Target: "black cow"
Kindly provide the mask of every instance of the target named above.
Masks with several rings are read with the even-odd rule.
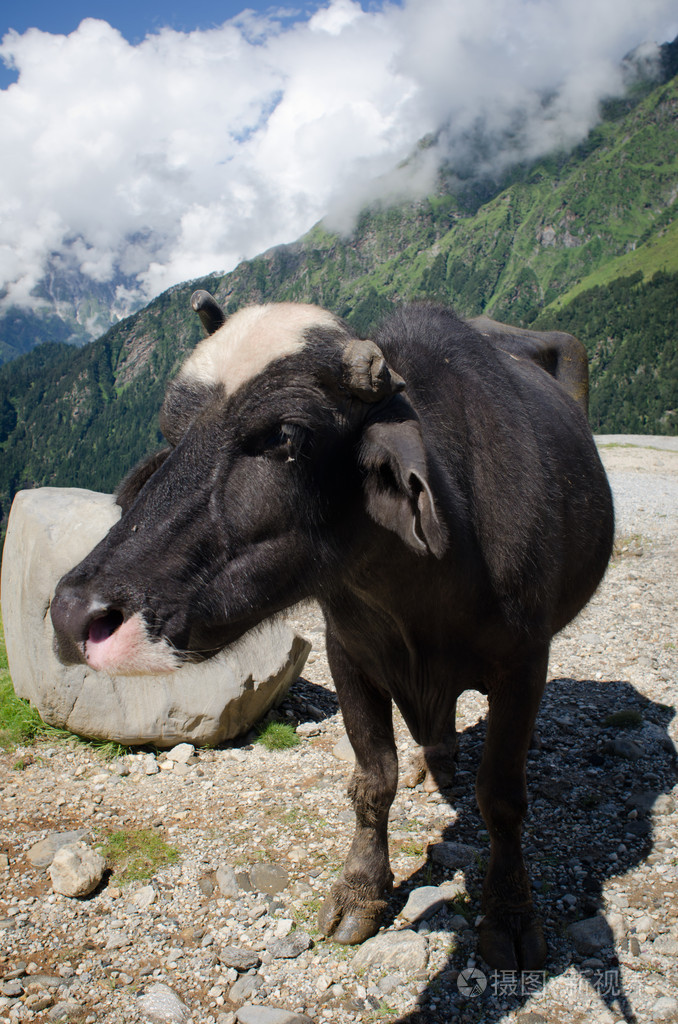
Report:
[[[328,657],[357,764],[350,788],[358,824],[345,867],[320,913],[320,928],[340,942],[358,943],[376,932],[391,879],[386,824],[399,777],[391,713],[394,700],[430,762],[453,751],[455,703],[469,687],[489,695],[487,737],[475,791],[491,840],[479,951],[496,969],[539,968],[547,953],[521,852],[521,825],[526,809],[526,754],[546,678],[550,641],[588,602],[604,572],[612,546],[613,514],[609,487],[586,420],[586,364],[580,344],[567,336],[523,333],[481,319],[478,331],[444,307],[417,304],[393,315],[372,341],[358,340],[340,319],[313,306],[286,304],[243,309],[227,319],[204,291],[192,299],[209,333],[170,384],[160,420],[170,446],[131,473],[118,492],[124,515],[92,553],[60,581],[51,609],[60,658],[119,673],[167,671],[187,660],[205,659],[260,622],[305,598],[317,598],[326,619]]]

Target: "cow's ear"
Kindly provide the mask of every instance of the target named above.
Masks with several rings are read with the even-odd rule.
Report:
[[[172,450],[171,448],[165,448],[155,453],[134,467],[125,477],[115,492],[116,503],[121,507],[123,514],[127,512],[136,499],[143,486],[163,463]]]
[[[413,550],[420,555],[430,553],[441,559],[448,547],[447,532],[436,511],[434,496],[429,482],[426,455],[419,424],[414,418],[400,422],[373,422],[364,431],[359,460],[365,473],[364,487],[367,511],[373,520],[395,533]]]

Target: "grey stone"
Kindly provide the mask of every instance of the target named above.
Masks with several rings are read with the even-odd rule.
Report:
[[[470,845],[453,842],[439,842],[428,846],[427,853],[431,860],[451,869],[465,868],[474,862],[475,857],[479,855],[479,851]]]
[[[237,1021],[241,1024],[312,1024],[312,1020],[304,1014],[299,1014],[285,1009],[268,1006],[253,1005],[248,1003],[241,1006],[237,1012]]]
[[[147,909],[155,902],[157,894],[155,888],[151,885],[147,885],[136,891],[131,897],[130,902],[139,910],[143,910]]]
[[[224,652],[201,664],[187,665],[170,674],[158,676],[111,677],[83,666],[62,666],[53,652],[53,634],[49,608],[58,578],[80,561],[119,518],[120,511],[110,495],[72,488],[40,488],[18,492],[11,509],[2,564],[2,609],[10,671],[17,695],[30,700],[45,722],[87,737],[129,744],[153,743],[160,747],[173,747],[178,743],[215,744],[247,732],[285,693],[302,669],[311,646],[282,620],[265,622]]]
[[[34,985],[38,985],[49,990],[57,989],[68,985],[68,980],[58,975],[37,972],[27,977],[26,984],[30,983]]]
[[[27,853],[27,858],[34,867],[41,868],[48,867],[52,862],[56,853],[63,847],[90,837],[87,829],[52,834],[32,846]]]
[[[657,1021],[671,1020],[678,1016],[678,1001],[674,997],[664,996],[658,999],[652,1007],[651,1012],[653,1019]]]
[[[293,932],[286,937],[272,941],[268,947],[268,951],[274,959],[293,959],[299,956],[312,946],[312,941],[310,936],[304,931],[299,930]]]
[[[243,974],[238,979],[230,989],[228,994],[230,1002],[237,1006],[248,1001],[264,984],[263,980],[258,974]]]
[[[186,764],[190,757],[192,757],[195,752],[195,748],[193,744],[184,742],[176,745],[166,753],[167,758],[179,764]]]
[[[69,999],[56,1003],[47,1013],[48,1020],[53,1021],[66,1021],[79,1015],[83,1015],[83,1008],[81,1004],[74,1000]]]
[[[256,891],[273,895],[285,889],[289,882],[289,874],[286,869],[276,865],[270,864],[256,864],[250,871],[250,880],[252,885]]]
[[[668,815],[673,813],[675,806],[674,801],[670,794],[664,793],[658,796],[652,808],[653,813],[658,816]]]
[[[355,756],[355,752],[346,734],[343,734],[334,746],[332,753],[338,759],[346,761],[350,763],[354,763],[356,759]]]
[[[618,736],[613,741],[612,746],[612,750],[614,754],[629,760],[637,760],[645,754],[645,749],[642,744],[626,736]]]
[[[402,917],[409,922],[428,919],[444,906],[444,898],[437,886],[424,886],[411,891],[406,904],[401,913]]]
[[[614,940],[612,931],[604,916],[596,916],[569,925],[567,929],[574,941],[577,950],[583,954],[592,954],[613,945]]]
[[[190,1014],[188,1007],[179,997],[175,991],[166,984],[158,982],[150,986],[138,999],[138,1007],[141,1013],[157,1024],[184,1024],[189,1020]]]
[[[94,890],[101,880],[106,866],[104,857],[82,842],[66,845],[58,850],[48,870],[52,881],[52,886],[56,892],[69,897],[81,897],[87,895]]]
[[[226,967],[233,968],[239,972],[244,972],[258,967],[261,962],[259,955],[254,951],[232,946],[225,946],[218,954],[219,961]]]
[[[656,925],[653,919],[649,915],[645,914],[640,917],[635,919],[634,924],[635,930],[637,934],[643,933],[653,939],[656,935]]]
[[[224,864],[219,866],[216,872],[216,882],[222,896],[228,898],[232,898],[236,897],[239,891],[239,887],[235,873],[233,869],[230,865]]]
[[[369,939],[363,944],[355,955],[352,962],[354,967],[362,969],[377,967],[381,970],[401,970],[409,974],[426,968],[428,954],[426,938],[409,929],[399,931],[386,931]]]
[[[652,949],[654,953],[674,957],[678,957],[678,938],[668,934],[664,934],[657,937],[652,944]]]
[[[378,982],[378,988],[381,993],[387,996],[405,984],[403,977],[399,974],[395,974],[391,973],[382,978]]]
[[[606,917],[608,925],[612,933],[613,939],[615,943],[621,943],[626,935],[626,924],[622,915],[618,913],[608,913]]]
[[[15,997],[21,996],[24,990],[24,986],[19,979],[3,982],[0,987],[0,990],[4,996]]]
[[[108,950],[124,948],[131,945],[132,940],[130,936],[127,932],[115,929],[117,930],[112,931],[105,944],[105,949]]]

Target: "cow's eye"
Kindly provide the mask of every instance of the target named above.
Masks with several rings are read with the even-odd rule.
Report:
[[[305,429],[295,424],[283,423],[278,426],[264,438],[262,446],[263,453],[276,458],[291,461],[295,459],[305,434]]]

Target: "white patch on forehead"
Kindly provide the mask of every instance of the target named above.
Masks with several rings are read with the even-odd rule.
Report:
[[[180,370],[180,378],[192,380],[207,384],[221,384],[229,395],[234,393],[239,387],[259,374],[274,360],[300,352],[305,344],[304,332],[311,327],[340,327],[337,320],[331,313],[314,306],[305,304],[283,303],[244,308],[234,314],[211,336],[202,340]]]

